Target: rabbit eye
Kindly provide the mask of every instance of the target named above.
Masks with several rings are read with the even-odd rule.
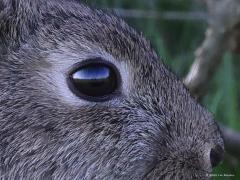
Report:
[[[117,91],[119,88],[119,74],[116,68],[111,64],[102,60],[101,61],[97,60],[93,61],[91,60],[80,65],[71,72],[70,75],[68,82],[69,86],[73,93],[82,98],[85,99],[92,101],[105,101],[110,99],[113,95],[117,93]]]

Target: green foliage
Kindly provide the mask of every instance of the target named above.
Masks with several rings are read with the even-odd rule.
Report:
[[[169,21],[160,19],[142,18],[140,19],[126,19],[129,23],[137,29],[143,31],[146,37],[151,40],[152,43],[159,55],[173,70],[179,77],[184,77],[188,71],[194,59],[194,52],[201,43],[204,37],[205,30],[207,26],[207,22],[191,21]],[[224,56],[224,60],[214,78],[209,85],[209,89],[208,93],[202,101],[202,102],[210,111],[214,113],[217,120],[226,125],[236,130],[240,131],[240,105],[240,84],[237,79],[240,75],[240,61],[236,60],[240,57],[233,56],[229,52]],[[100,7],[133,9],[152,10],[160,12],[172,10],[177,11],[198,11],[204,9],[202,4],[197,4],[198,1],[186,0],[130,0],[84,0],[89,4]],[[236,175],[233,177],[214,177],[214,179],[240,179],[240,163],[236,160],[226,160],[213,172],[216,174],[231,174]]]

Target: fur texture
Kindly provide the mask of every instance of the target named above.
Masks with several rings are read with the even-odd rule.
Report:
[[[0,0],[0,112],[0,179],[23,179],[27,180],[38,179],[159,179],[208,179],[207,174],[212,172],[210,157],[211,150],[217,147],[223,150],[223,142],[218,127],[211,114],[193,99],[180,81],[165,66],[159,59],[145,38],[130,27],[121,19],[98,10],[94,10],[73,0]],[[122,79],[121,88],[121,94],[106,102],[94,102],[86,101],[74,95],[69,89],[66,82],[68,71],[77,63],[93,57],[99,57],[113,63],[118,69]]]

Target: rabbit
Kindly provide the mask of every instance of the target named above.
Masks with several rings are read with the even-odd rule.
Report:
[[[108,12],[91,8],[77,0],[0,0],[0,121],[0,177],[4,180],[44,180],[53,179],[57,180],[104,179],[209,179],[213,168],[219,164],[223,158],[224,150],[224,143],[218,126],[212,114],[198,103],[190,94],[181,81],[163,62],[143,35],[129,26],[119,17]]]

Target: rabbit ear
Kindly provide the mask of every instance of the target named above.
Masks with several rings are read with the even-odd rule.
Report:
[[[39,5],[42,0],[0,0],[0,40],[1,45],[5,45],[13,44],[17,43],[22,40],[37,28],[38,24],[38,19],[40,18]]]

